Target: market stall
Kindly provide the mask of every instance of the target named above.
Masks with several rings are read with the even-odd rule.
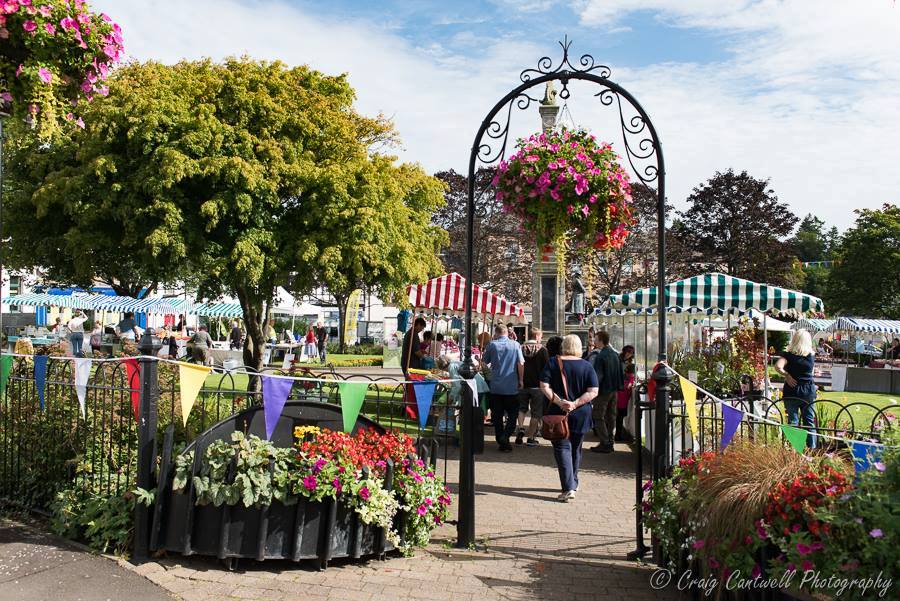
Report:
[[[836,391],[900,394],[900,359],[885,356],[883,350],[875,343],[878,337],[885,345],[891,337],[900,335],[900,321],[858,318],[852,317],[839,317],[827,330],[838,336],[846,334],[846,345],[844,349],[848,357],[856,353],[857,366],[835,364],[832,369],[832,389]]]

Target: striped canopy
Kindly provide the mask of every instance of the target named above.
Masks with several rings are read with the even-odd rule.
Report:
[[[200,316],[219,318],[243,318],[243,311],[239,303],[233,303],[220,302],[216,303],[210,303],[195,305],[190,313]]]
[[[794,330],[805,329],[814,334],[823,331],[828,331],[836,321],[832,319],[825,319],[803,318],[793,323],[790,329]]]
[[[127,312],[170,315],[178,312],[172,303],[172,299],[167,298],[149,297],[141,299],[136,299],[131,297],[119,296],[109,296],[99,295],[100,297],[93,302],[93,309],[97,310],[117,312]]]
[[[416,309],[451,315],[460,315],[466,311],[465,303],[466,279],[456,272],[434,278],[423,284],[407,286],[409,302]],[[524,309],[496,294],[475,284],[473,288],[473,314],[510,317],[510,321],[525,322]]]
[[[55,295],[43,293],[28,293],[3,298],[3,304],[17,306],[30,306],[34,307],[45,306],[52,306],[66,308],[89,310],[93,308],[93,297],[103,295],[87,295],[83,294],[61,295]]]
[[[885,320],[841,317],[832,324],[828,330],[835,331],[841,330],[896,334],[900,333],[900,321],[894,320]]]
[[[739,278],[718,273],[707,273],[668,284],[664,289],[666,305],[670,307],[734,310],[754,309],[765,312],[770,311],[824,311],[824,304],[821,299],[804,293],[775,286],[753,282]],[[608,302],[612,308],[647,308],[657,306],[657,290],[655,286],[620,295],[611,295]]]

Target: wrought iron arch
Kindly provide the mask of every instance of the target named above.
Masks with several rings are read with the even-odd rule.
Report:
[[[657,187],[658,255],[657,289],[665,290],[665,169],[661,143],[653,123],[637,99],[622,86],[610,79],[612,69],[599,63],[590,54],[583,54],[573,61],[570,51],[572,43],[566,36],[560,43],[563,56],[557,64],[548,55],[539,59],[535,68],[524,69],[519,76],[521,83],[504,96],[488,113],[478,129],[470,154],[468,169],[467,256],[466,310],[465,329],[467,338],[471,333],[472,325],[475,173],[476,164],[491,165],[503,159],[506,155],[513,109],[525,110],[540,101],[527,91],[551,80],[563,84],[558,96],[564,100],[570,97],[569,82],[584,81],[596,84],[601,88],[595,95],[604,106],[615,106],[618,112],[626,157],[636,177],[644,184]],[[474,543],[474,403],[465,403],[463,409],[463,432],[461,439],[458,545],[467,546]],[[657,382],[656,395],[657,420],[656,424],[653,465],[654,478],[666,472],[666,430],[668,419],[668,385],[672,377],[668,369],[655,370],[653,377]],[[467,378],[474,377],[471,343],[467,340],[465,346],[465,361],[460,373]],[[661,318],[659,325],[659,362],[666,362],[666,323]],[[665,295],[658,293],[659,313],[665,314]]]

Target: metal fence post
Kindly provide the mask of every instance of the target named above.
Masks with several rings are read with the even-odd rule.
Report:
[[[139,349],[142,355],[139,361],[141,378],[138,429],[137,469],[136,487],[151,491],[157,487],[154,476],[157,448],[156,439],[158,415],[157,402],[159,397],[158,376],[158,362],[154,359],[161,345],[155,343],[148,327],[140,342]],[[134,513],[134,546],[133,557],[135,561],[142,561],[148,558],[151,529],[151,508],[136,502]]]

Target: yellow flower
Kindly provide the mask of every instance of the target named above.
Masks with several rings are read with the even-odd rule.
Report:
[[[298,439],[302,439],[308,434],[316,435],[321,431],[319,427],[315,426],[299,426],[294,428],[294,436]]]

